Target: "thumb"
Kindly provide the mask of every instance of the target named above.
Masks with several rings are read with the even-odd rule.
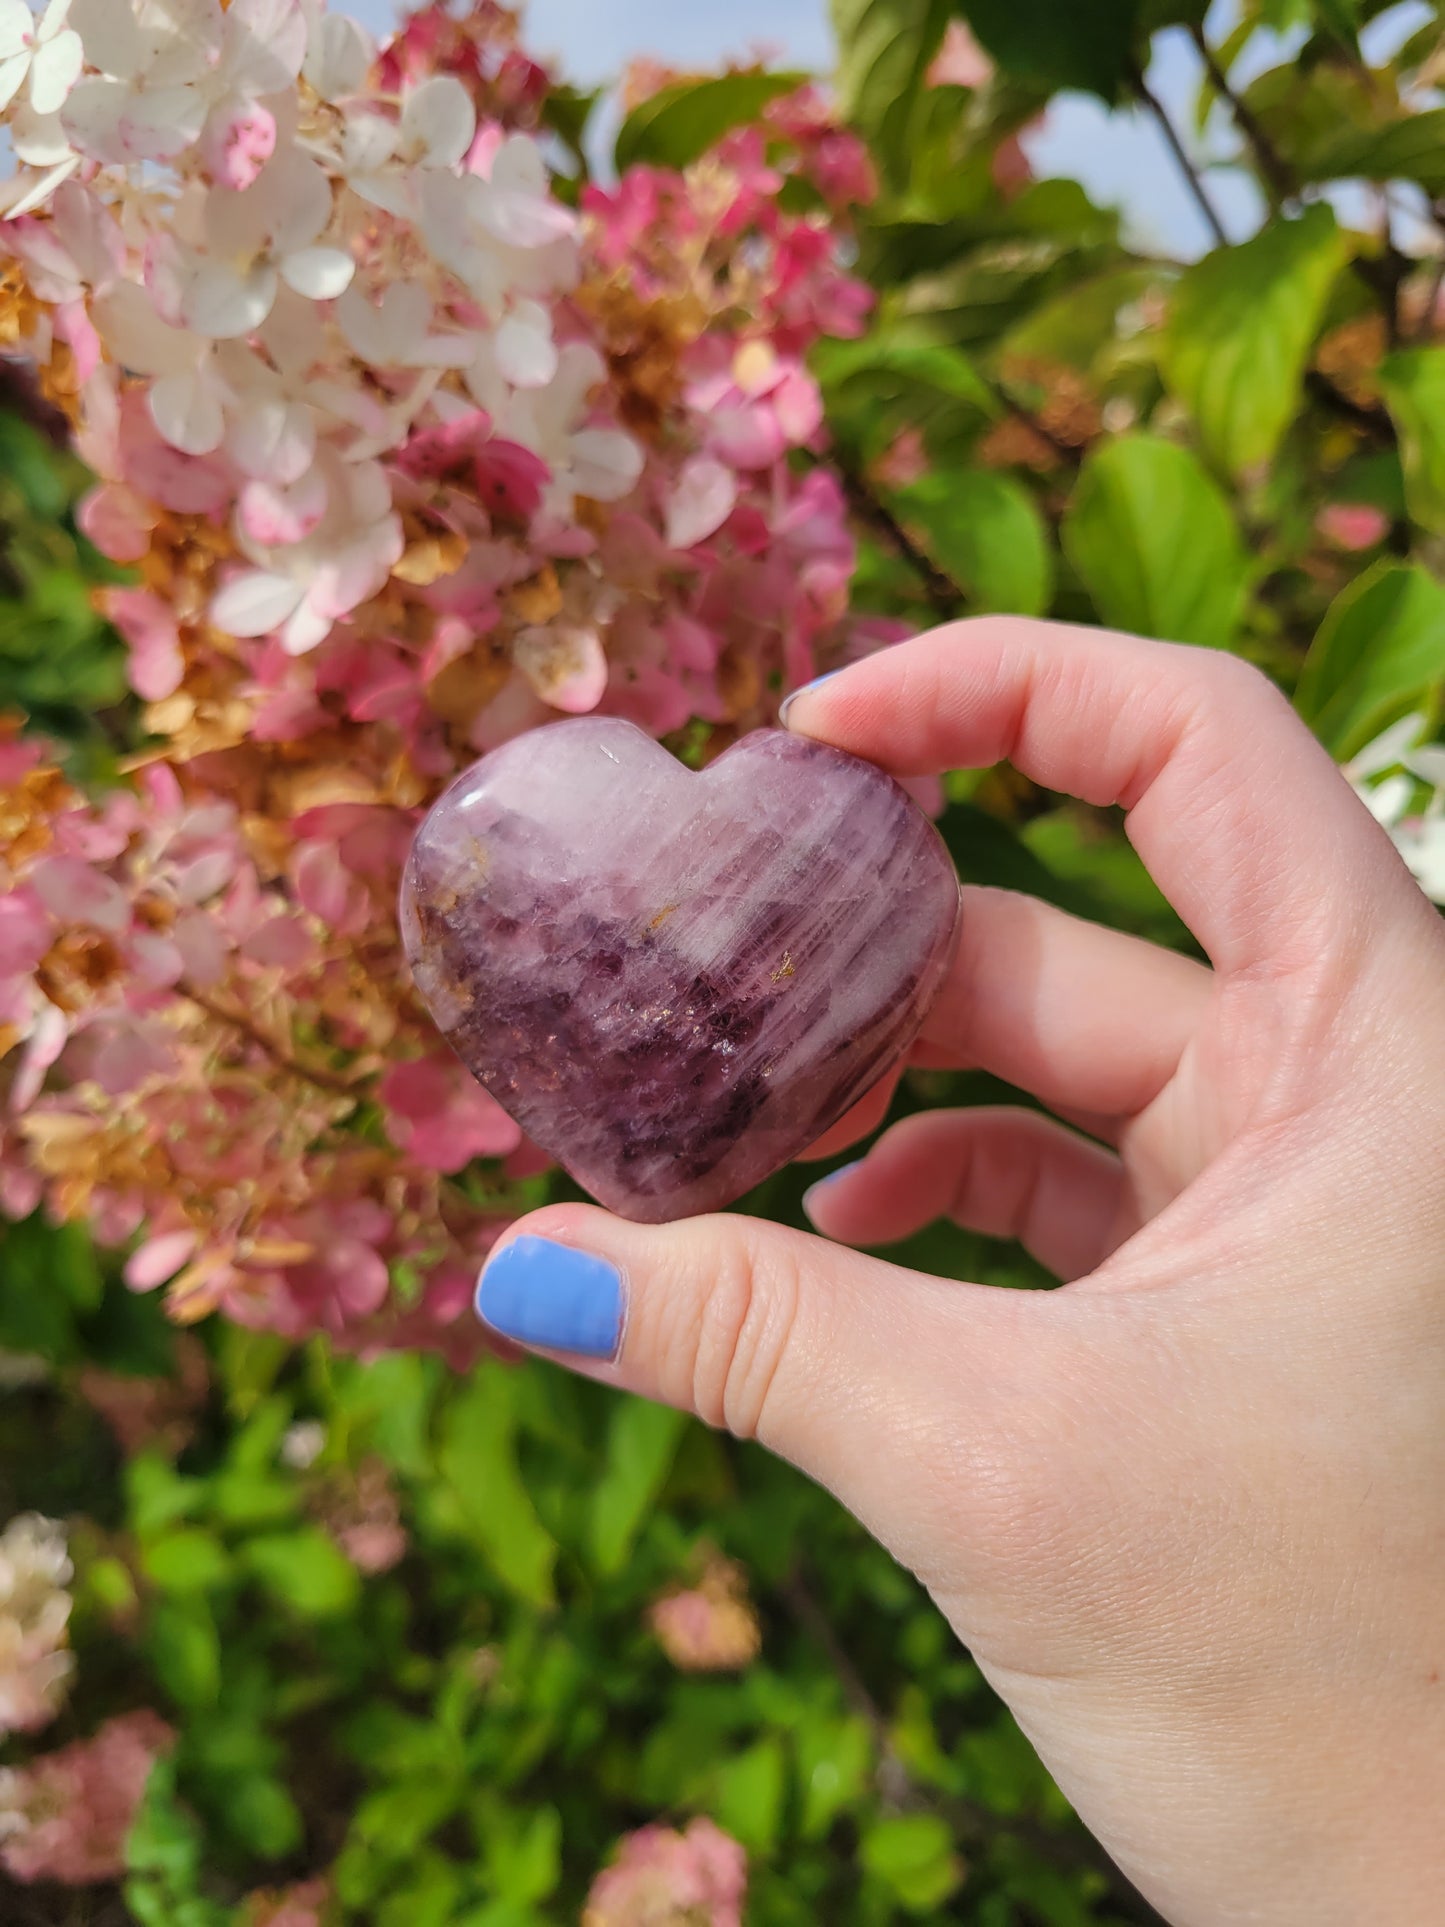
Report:
[[[636,1225],[589,1206],[549,1207],[519,1223],[489,1259],[477,1290],[482,1322],[514,1342],[551,1354],[596,1379],[687,1410],[741,1438],[756,1438],[827,1486],[911,1565],[935,1539],[943,1508],[956,1532],[959,1491],[979,1483],[996,1489],[1010,1411],[1037,1409],[1036,1351],[1031,1333],[1040,1294],[1014,1293],[907,1272],[794,1231],[731,1214],[659,1226]]]

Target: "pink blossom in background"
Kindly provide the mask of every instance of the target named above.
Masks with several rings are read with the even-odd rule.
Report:
[[[325,1927],[331,1896],[330,1883],[324,1879],[316,1879],[279,1891],[255,1893],[248,1897],[243,1918],[244,1927]]]
[[[682,1832],[651,1826],[623,1837],[616,1860],[595,1880],[583,1912],[582,1927],[741,1927],[747,1884],[747,1859],[742,1847],[707,1819],[696,1819]]]
[[[144,1709],[109,1720],[97,1733],[15,1769],[0,1770],[0,1866],[21,1883],[48,1880],[78,1887],[114,1880],[125,1871],[124,1847],[156,1758],[173,1744],[174,1733],[155,1713]]]
[[[1338,503],[1327,505],[1318,512],[1315,525],[1319,533],[1337,547],[1348,552],[1360,552],[1374,547],[1383,541],[1389,530],[1389,518],[1383,511],[1371,505]]]

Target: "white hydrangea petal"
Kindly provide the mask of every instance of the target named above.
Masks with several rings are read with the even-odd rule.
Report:
[[[31,70],[32,58],[28,51],[22,51],[0,59],[0,113],[9,106],[24,84]]]
[[[233,0],[226,18],[226,46],[221,70],[229,87],[253,100],[289,89],[302,70],[308,43],[307,23],[296,0]]]
[[[26,0],[0,0],[0,61],[23,56],[28,64],[35,21]]]
[[[282,375],[294,380],[308,377],[313,369],[328,360],[328,340],[326,330],[313,303],[283,286],[261,333],[262,343]]]
[[[117,0],[73,0],[69,18],[70,24],[81,36],[87,61],[103,74],[122,80],[131,78],[141,71],[147,60],[147,41],[137,20],[135,8],[130,5],[117,4]]]
[[[11,201],[6,202],[0,193],[0,205],[3,209],[5,218],[14,220],[43,206],[57,188],[78,171],[82,164],[81,156],[75,155],[43,174],[40,179],[27,186],[19,179],[6,184],[10,191],[20,190]]]
[[[67,30],[72,0],[49,0],[40,17],[36,40],[42,44],[51,43]]]
[[[464,378],[468,390],[475,402],[495,417],[504,409],[509,398],[507,388],[498,368],[491,340],[483,339],[476,345],[476,350],[465,371]]]
[[[285,487],[295,482],[310,468],[315,456],[317,439],[314,414],[303,404],[293,404],[281,399],[269,398],[246,402],[235,418],[227,438],[227,452],[246,476],[268,479]]]
[[[350,254],[338,248],[312,247],[288,255],[281,264],[282,278],[293,291],[317,301],[335,299],[345,292],[354,278],[357,265]]]
[[[488,179],[499,188],[514,189],[534,197],[546,197],[549,192],[549,181],[544,160],[535,142],[525,135],[513,134],[506,139],[497,150]]]
[[[122,135],[122,122],[130,102],[129,90],[118,80],[85,75],[73,88],[62,110],[62,124],[69,138],[86,157],[100,161],[123,162],[126,158]]]
[[[355,21],[344,15],[316,12],[312,17],[309,48],[303,71],[306,79],[324,101],[333,102],[360,91],[375,57],[375,49],[370,37]]]
[[[182,453],[198,457],[212,454],[221,446],[225,433],[225,416],[219,395],[200,371],[161,378],[150,389],[149,408],[157,429],[168,444]]]
[[[188,326],[205,338],[217,340],[235,339],[255,331],[268,317],[276,297],[278,277],[275,267],[264,261],[243,272],[221,262],[202,260],[194,268],[184,302],[184,317]]]
[[[39,115],[58,114],[82,72],[84,64],[83,48],[79,36],[73,32],[66,32],[37,50],[32,64],[30,98],[32,106]]]
[[[699,456],[688,461],[679,474],[667,512],[667,539],[669,548],[687,550],[716,533],[728,519],[736,503],[738,491],[737,476],[711,457]]]
[[[349,183],[352,191],[358,198],[398,219],[410,220],[414,213],[414,175],[398,168],[387,172],[354,176]]]
[[[558,624],[521,630],[513,643],[512,658],[544,703],[566,714],[581,715],[595,710],[605,694],[610,674],[597,629],[591,626]]]
[[[496,239],[511,247],[529,250],[541,248],[576,231],[576,218],[571,211],[545,193],[534,193],[529,189],[515,188],[488,183],[476,206],[480,224]]]
[[[318,612],[309,600],[303,599],[289,620],[280,628],[281,645],[287,654],[298,657],[310,653],[328,638],[334,625],[334,619]]]
[[[15,112],[10,125],[11,140],[17,159],[31,166],[52,167],[67,163],[66,174],[74,173],[80,163],[80,157],[75,154],[59,113],[41,116],[27,103]]]
[[[401,146],[408,151],[420,151],[430,166],[448,168],[459,164],[470,150],[477,132],[476,112],[470,95],[461,81],[452,75],[437,75],[422,83],[406,96],[401,113]]]
[[[618,501],[629,494],[640,478],[645,464],[643,452],[638,443],[621,429],[583,429],[571,438],[571,482],[578,493],[600,502]]]
[[[494,345],[497,369],[512,386],[529,389],[545,387],[557,373],[558,354],[551,335],[550,317],[540,304],[524,302],[504,320],[495,332]]]
[[[330,179],[318,163],[293,148],[280,153],[264,171],[255,191],[264,190],[272,208],[271,231],[278,254],[290,254],[313,245],[329,225],[334,207]]]
[[[354,285],[337,304],[336,318],[351,347],[362,360],[377,366],[404,366],[412,350],[424,341],[433,319],[433,303],[425,288],[418,282],[396,282],[386,289],[379,304],[374,304]]]
[[[94,303],[91,318],[112,356],[129,373],[147,377],[162,377],[195,370],[204,350],[204,342],[190,331],[169,326],[157,315],[153,302],[145,290],[133,283],[124,281]]]
[[[264,570],[249,570],[235,577],[221,589],[212,602],[209,618],[224,633],[242,639],[264,636],[278,630],[292,618],[304,600],[304,588],[293,579]]]
[[[131,97],[121,113],[119,131],[126,159],[133,161],[163,162],[175,159],[198,140],[208,114],[208,105],[202,94],[188,83],[148,89],[141,95]]]
[[[191,84],[214,71],[223,44],[225,15],[220,0],[133,0],[146,41],[145,73],[147,86],[164,89]]]
[[[342,145],[342,169],[349,175],[369,176],[384,168],[397,152],[399,141],[399,130],[394,122],[371,109],[362,109],[348,115],[345,124]]]

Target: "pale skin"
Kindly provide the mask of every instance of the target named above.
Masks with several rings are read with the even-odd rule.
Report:
[[[985,1068],[1041,1099],[1064,1123],[1016,1110],[926,1113],[885,1132],[860,1166],[812,1196],[816,1238],[732,1215],[644,1228],[584,1206],[549,1207],[515,1228],[597,1253],[622,1268],[628,1307],[620,1358],[589,1373],[765,1443],[830,1488],[924,1582],[1084,1819],[1138,1888],[1178,1927],[1422,1927],[1445,1909],[1445,929],[1331,762],[1268,683],[1235,659],[1089,631],[990,618],[951,626],[872,658],[796,699],[788,726],[907,776],[1009,760],[1045,787],[1127,810],[1130,837],[1211,961],[1207,967],[1001,892],[966,891],[962,951],[919,1047],[920,1062]],[[1068,1284],[1053,1293],[1016,1293],[919,1275],[859,1254],[940,1217],[1022,1241]],[[832,1152],[879,1121],[876,1099],[818,1148]]]

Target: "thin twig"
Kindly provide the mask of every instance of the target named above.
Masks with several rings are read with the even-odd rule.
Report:
[[[1047,445],[1059,458],[1070,466],[1077,467],[1083,458],[1081,449],[1063,439],[1050,428],[1037,413],[1021,401],[999,380],[983,375],[983,380],[1001,406]]]
[[[893,1744],[886,1719],[828,1617],[796,1570],[781,1590],[803,1629],[812,1637],[832,1667],[850,1707],[868,1724],[879,1757],[878,1782],[880,1794],[889,1805],[932,1811],[943,1817],[962,1840],[977,1846],[1008,1835],[1041,1862],[1064,1874],[1095,1873],[1107,1881],[1110,1904],[1134,1927],[1166,1927],[1162,1919],[1092,1837],[1081,1829],[1077,1835],[1064,1836],[1028,1816],[1003,1816],[966,1797],[925,1793],[915,1786]]]
[[[886,538],[919,577],[925,594],[934,612],[945,618],[955,616],[966,599],[963,589],[945,572],[913,537],[861,473],[839,460],[837,467],[848,502],[856,514]]]
[[[1188,30],[1215,89],[1228,106],[1238,129],[1253,153],[1260,172],[1264,179],[1272,205],[1276,208],[1297,193],[1297,186],[1289,169],[1253,110],[1236,92],[1205,35],[1202,25],[1195,23]]]
[[[324,1091],[358,1102],[360,1093],[344,1077],[324,1067],[305,1064],[293,1057],[274,1042],[244,1013],[230,1010],[213,1002],[203,994],[193,989],[185,989],[181,994],[215,1020],[236,1030],[259,1049],[281,1070]]]
[[[1228,246],[1229,238],[1218,212],[1208,194],[1200,171],[1187,150],[1164,104],[1150,88],[1142,67],[1136,67],[1132,76],[1133,85],[1155,119],[1209,228],[1220,246]]]
[[[1188,29],[1215,89],[1227,104],[1238,129],[1251,152],[1264,183],[1272,211],[1278,212],[1285,202],[1300,198],[1302,185],[1253,110],[1234,89],[1199,23]],[[1376,259],[1355,255],[1349,264],[1353,273],[1381,303],[1392,343],[1400,340],[1400,288],[1414,265],[1387,233],[1382,252]]]

